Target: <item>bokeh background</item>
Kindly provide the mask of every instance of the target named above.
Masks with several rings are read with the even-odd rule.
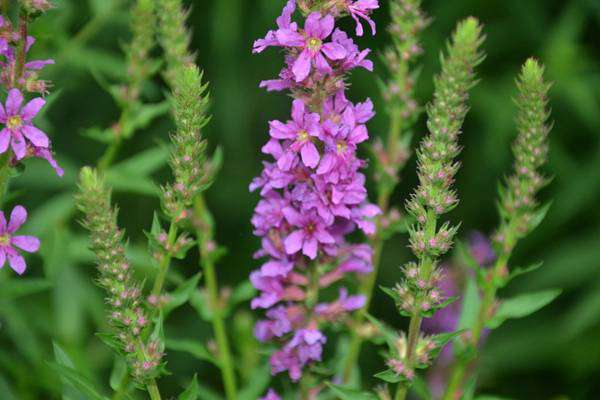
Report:
[[[432,95],[432,76],[439,67],[438,55],[456,20],[474,14],[485,23],[487,59],[480,70],[481,82],[474,90],[462,140],[464,150],[457,184],[462,202],[450,218],[462,222],[462,233],[477,230],[489,233],[497,222],[495,204],[497,180],[509,171],[511,160],[510,143],[514,137],[514,78],[527,56],[537,56],[547,67],[547,78],[555,82],[551,94],[554,125],[548,171],[555,178],[542,196],[555,202],[542,226],[520,244],[512,265],[526,265],[543,259],[544,267],[509,286],[507,293],[557,287],[565,290],[559,300],[527,319],[508,322],[488,338],[481,366],[481,391],[516,399],[596,399],[600,397],[600,45],[600,0],[426,0],[423,7],[434,20],[424,36],[423,73],[418,85],[418,98],[425,103]],[[15,200],[34,210],[28,230],[43,237],[42,257],[31,256],[27,279],[38,279],[38,291],[8,290],[12,278],[6,268],[0,272],[0,400],[60,399],[60,382],[46,361],[53,359],[52,337],[66,349],[78,367],[92,379],[105,385],[112,367],[112,354],[93,334],[104,328],[101,292],[92,284],[95,273],[72,203],[78,167],[95,163],[105,146],[85,135],[92,127],[108,128],[118,117],[118,109],[103,87],[105,82],[117,82],[124,72],[121,45],[129,39],[127,0],[56,0],[57,8],[35,23],[32,30],[38,39],[33,55],[56,58],[56,65],[45,70],[55,93],[42,121],[67,174],[58,181],[43,163],[30,162],[14,184]],[[251,43],[273,26],[284,0],[192,0],[190,20],[198,62],[210,84],[213,120],[205,131],[212,148],[220,145],[226,154],[222,172],[206,197],[218,223],[218,241],[230,249],[217,271],[222,284],[234,286],[245,280],[256,265],[251,256],[257,245],[249,221],[257,196],[248,192],[248,183],[262,169],[260,148],[267,138],[267,120],[287,118],[290,100],[283,94],[269,94],[258,88],[258,81],[276,76],[283,60],[276,50],[252,56]],[[151,187],[127,181],[127,175],[115,179],[115,198],[121,206],[120,223],[127,229],[137,265],[146,266],[143,229],[149,229],[153,210],[159,206]],[[219,389],[217,370],[184,353],[170,352],[168,359],[173,376],[163,379],[165,391],[174,395],[194,370],[208,388]],[[126,145],[120,159],[163,146],[172,127],[167,115],[154,120]],[[409,259],[406,237],[398,236],[386,248],[379,282],[389,285],[400,279],[398,266]],[[174,313],[165,330],[197,340],[207,340],[211,329],[197,319],[190,307]],[[383,107],[374,76],[359,70],[351,77],[353,100],[371,97],[380,111]],[[375,16],[381,31],[375,39],[367,35],[358,42],[379,52],[386,46],[387,1]],[[372,312],[399,328],[405,325],[386,296],[376,295]],[[360,358],[365,382],[376,383],[370,376],[381,368],[381,360],[368,346]],[[416,181],[414,159],[403,172],[403,181],[393,200],[400,207]],[[387,131],[387,118],[382,110],[370,125],[372,137]],[[234,330],[247,323],[251,315],[246,302],[238,307]],[[147,168],[158,183],[169,175],[160,160]],[[164,87],[159,76],[147,92],[149,100],[162,98]],[[187,277],[196,273],[196,265],[179,265],[177,269]],[[422,121],[416,132],[419,138],[425,131]]]

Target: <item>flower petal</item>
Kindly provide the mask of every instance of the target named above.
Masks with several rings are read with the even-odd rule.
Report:
[[[14,250],[8,252],[8,259],[10,267],[18,274],[21,275],[25,272],[27,266],[25,261],[23,257],[15,251]]]
[[[301,151],[302,160],[305,166],[312,168],[316,167],[318,164],[320,159],[320,155],[315,145],[311,142],[307,142],[302,146]]]
[[[311,59],[309,51],[305,48],[300,54],[297,59],[294,63],[292,67],[292,71],[295,77],[296,82],[300,82],[304,80],[309,74],[311,69]]]
[[[302,248],[303,254],[310,258],[311,260],[315,259],[317,255],[318,243],[316,239],[317,238],[310,238],[306,240],[305,240]]]
[[[286,237],[284,243],[285,249],[287,254],[291,255],[296,253],[302,248],[303,244],[304,236],[304,232],[301,230],[296,230]]]
[[[6,251],[5,253],[4,249],[0,249],[0,269],[2,269],[3,268],[6,261]]]
[[[8,229],[6,230],[10,233],[13,233],[21,227],[27,218],[27,211],[22,205],[18,205],[13,208],[8,225]]]
[[[11,238],[11,243],[17,247],[25,251],[30,253],[37,252],[40,246],[40,241],[37,237],[31,236],[15,236]]]
[[[18,160],[20,160],[24,158],[26,154],[26,147],[25,140],[20,131],[12,131],[12,138],[11,145],[17,159]]]
[[[10,143],[11,133],[11,131],[7,128],[5,128],[0,131],[0,154],[6,152]]]
[[[331,43],[327,43],[322,46],[322,52],[331,60],[340,60],[346,57],[347,53],[346,49],[341,45],[333,42]]]
[[[33,99],[26,104],[23,108],[21,112],[22,119],[26,121],[30,122],[39,112],[46,102],[43,98],[38,97],[38,98]]]
[[[39,147],[45,148],[49,147],[49,140],[45,133],[39,129],[32,125],[24,125],[21,129],[22,132],[27,139],[29,139],[34,146]]]
[[[22,104],[23,100],[23,96],[19,90],[14,88],[9,91],[8,96],[6,102],[6,112],[8,116],[13,116],[19,114],[20,108]]]

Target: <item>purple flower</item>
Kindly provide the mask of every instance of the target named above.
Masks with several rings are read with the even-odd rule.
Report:
[[[301,250],[304,255],[314,260],[317,255],[319,244],[334,244],[335,240],[327,230],[325,225],[321,219],[314,213],[309,213],[305,215],[301,214],[291,207],[286,207],[283,212],[288,222],[297,229],[291,232],[286,238],[284,243],[287,254],[292,255]]]
[[[0,211],[0,268],[3,268],[7,258],[11,268],[20,275],[24,273],[26,269],[26,263],[24,259],[18,252],[15,247],[30,253],[37,252],[40,246],[40,242],[38,238],[31,236],[15,236],[14,234],[23,224],[27,218],[27,212],[24,207],[18,205],[12,210],[9,222],[7,223],[4,213]]]
[[[322,347],[326,340],[325,336],[319,331],[315,329],[302,329],[297,331],[291,340],[285,345],[283,349],[273,354],[271,357],[272,374],[276,374],[287,370],[290,377],[295,383],[302,377],[302,368],[309,363],[315,361],[321,361]]]
[[[301,100],[294,100],[292,107],[292,120],[284,124],[279,121],[270,121],[270,134],[273,139],[282,140],[289,142],[285,149],[278,147],[279,143],[271,141],[262,149],[266,154],[279,155],[277,163],[280,169],[287,171],[291,169],[297,160],[297,154],[300,153],[304,165],[313,168],[317,166],[320,159],[319,152],[313,141],[321,135],[320,118],[318,114],[307,112],[306,107]]]
[[[297,48],[299,53],[292,65],[292,69],[296,82],[300,82],[307,78],[311,71],[313,64],[320,73],[331,73],[332,69],[327,59],[334,61],[343,59],[346,55],[346,49],[338,43],[331,42],[323,43],[330,36],[334,28],[334,17],[330,15],[321,16],[317,11],[309,15],[305,23],[303,32],[299,32],[291,27],[277,30],[274,34],[277,41],[280,46]]]
[[[329,303],[320,303],[315,308],[315,313],[322,318],[332,321],[338,320],[341,316],[345,315],[349,312],[361,309],[364,305],[366,301],[365,296],[361,295],[349,296],[346,288],[340,288],[339,298],[335,302]]]
[[[281,397],[271,388],[270,388],[265,396],[259,399],[260,400],[281,400]]]
[[[297,24],[292,22],[291,17],[295,11],[296,7],[296,0],[288,0],[288,1],[282,12],[281,16],[277,18],[276,22],[280,31],[286,29],[292,31],[297,31]],[[253,53],[259,53],[263,51],[268,47],[273,46],[279,46],[280,44],[276,36],[276,31],[269,31],[264,39],[259,39],[254,42],[253,49]]]
[[[10,89],[4,108],[0,103],[0,123],[4,124],[5,128],[0,131],[0,153],[6,152],[10,144],[17,159],[20,160],[25,157],[27,151],[26,138],[34,147],[49,148],[49,140],[45,133],[33,126],[32,121],[46,102],[41,98],[35,98],[22,107],[23,100],[23,96],[18,89]]]
[[[348,11],[352,17],[356,22],[356,36],[363,36],[363,27],[361,23],[360,18],[364,19],[370,26],[374,36],[376,33],[376,26],[373,20],[368,16],[372,11],[379,8],[378,0],[358,0],[354,1],[350,0],[346,0],[346,7]]]

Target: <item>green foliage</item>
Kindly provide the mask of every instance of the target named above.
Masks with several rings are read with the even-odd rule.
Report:
[[[548,290],[546,291],[530,293],[517,296],[509,299],[501,300],[498,310],[495,313],[493,318],[487,322],[486,326],[491,329],[498,328],[506,319],[523,318],[537,311],[551,302],[560,295],[561,290]]]

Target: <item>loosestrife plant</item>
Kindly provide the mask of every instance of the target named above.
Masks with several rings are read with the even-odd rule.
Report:
[[[217,241],[218,225],[205,194],[217,177],[223,158],[220,148],[212,151],[204,133],[210,119],[208,88],[191,46],[191,33],[185,24],[189,13],[181,0],[137,0],[131,4],[130,41],[124,46],[122,78],[113,83],[96,71],[93,77],[110,93],[118,108],[118,117],[108,129],[91,128],[84,133],[106,146],[101,157],[80,170],[76,200],[97,268],[96,281],[105,300],[103,318],[108,324],[96,335],[115,352],[110,384],[113,399],[164,399],[174,383],[188,382],[192,376],[169,376],[169,354],[184,351],[219,372],[223,396],[229,400],[331,399],[404,400],[412,389],[419,397],[451,400],[471,397],[476,389],[478,357],[487,334],[508,319],[526,316],[552,301],[560,292],[553,290],[503,298],[501,290],[515,277],[538,267],[508,268],[515,246],[540,224],[550,206],[539,204],[539,192],[549,181],[542,172],[548,155],[548,86],[540,62],[527,59],[517,80],[517,137],[513,145],[514,171],[501,183],[498,203],[500,222],[490,239],[480,232],[471,233],[464,245],[457,236],[460,224],[444,216],[460,204],[454,184],[459,167],[460,135],[469,107],[469,95],[476,82],[475,68],[482,62],[483,26],[472,16],[458,23],[440,60],[442,69],[434,79],[433,100],[424,108],[416,95],[422,32],[430,23],[418,0],[389,0],[391,42],[382,53],[381,97],[388,124],[387,134],[370,145],[372,169],[362,155],[370,135],[366,125],[376,114],[372,100],[351,101],[350,72],[356,69],[374,70],[370,49],[361,49],[352,37],[378,33],[372,14],[381,7],[378,0],[287,0],[274,28],[253,43],[254,54],[272,47],[282,50],[284,63],[278,77],[260,83],[268,92],[286,92],[290,97],[290,116],[270,121],[262,172],[249,185],[260,196],[250,223],[261,247],[253,255],[262,264],[241,284],[231,289],[219,281],[226,251]],[[36,116],[43,111],[51,84],[40,78],[43,68],[54,60],[29,60],[28,54],[35,41],[28,33],[29,24],[52,7],[47,0],[0,1],[0,41],[0,206],[12,199],[8,184],[30,157],[44,158],[60,177],[64,172],[54,160],[50,139],[36,124]],[[396,244],[400,233],[408,233],[408,243],[415,259],[398,270],[394,288],[381,287],[408,322],[408,330],[400,332],[369,314],[385,243]],[[6,264],[19,275],[27,271],[22,252],[37,252],[41,240],[18,232],[28,217],[25,207],[18,205],[0,213],[0,269]],[[161,208],[146,216],[148,247],[127,240],[111,193],[119,191],[154,197]],[[107,399],[55,342],[56,363],[48,364],[60,375],[65,397]],[[169,111],[174,124],[169,140],[136,154],[125,156],[134,136]],[[360,352],[365,340],[388,348],[373,359],[385,369],[374,376],[385,384],[372,388],[361,383]],[[197,331],[173,332],[169,326],[171,313],[193,309],[212,334],[204,344]],[[418,185],[405,203],[405,212],[393,201],[410,154],[416,154]],[[180,400],[221,398],[199,375],[181,392]],[[427,131],[415,152],[410,146],[423,109],[427,117]],[[150,175],[165,165],[172,177],[157,185]],[[375,190],[370,197],[366,187],[370,177]],[[238,304],[247,302],[243,312],[233,314]],[[158,85],[169,88],[164,97]],[[341,29],[348,22],[351,32]]]
[[[28,54],[36,40],[28,34],[28,26],[51,7],[48,2],[22,2],[10,8],[6,5],[0,18],[0,81],[2,96],[0,107],[0,123],[2,127],[0,131],[0,206],[4,205],[9,195],[10,180],[16,176],[17,168],[30,158],[36,157],[45,159],[60,177],[64,173],[53,157],[50,140],[44,131],[38,128],[34,120],[43,109],[46,103],[44,96],[48,95],[50,83],[40,78],[40,74],[44,67],[54,63],[53,59],[41,60],[30,60]],[[8,220],[4,212],[0,210],[0,269],[7,264],[19,275],[24,274],[26,270],[26,262],[20,251],[31,253],[39,251],[40,241],[36,237],[20,235],[16,232],[27,220],[27,211],[21,204],[12,209]],[[15,22],[9,18],[9,11],[13,11],[17,16]]]
[[[277,20],[277,28],[254,43],[254,53],[260,53],[268,47],[284,48],[286,64],[276,80],[264,81],[259,85],[270,91],[290,90],[292,97],[291,119],[285,122],[274,120],[269,123],[269,140],[261,150],[273,159],[265,162],[263,172],[251,183],[251,190],[259,190],[261,197],[252,220],[255,234],[261,238],[262,247],[255,255],[259,258],[266,258],[266,262],[249,277],[260,293],[252,301],[252,309],[266,309],[266,318],[256,324],[255,333],[260,342],[277,342],[278,348],[270,357],[272,374],[286,372],[292,381],[302,381],[302,398],[314,397],[323,387],[317,379],[311,379],[310,367],[322,360],[323,346],[327,341],[325,330],[333,324],[343,323],[351,312],[365,305],[365,296],[351,294],[345,281],[372,271],[372,249],[368,243],[348,241],[348,236],[358,228],[368,235],[376,233],[372,218],[380,213],[379,208],[369,203],[365,186],[366,177],[361,171],[366,164],[356,154],[359,145],[369,139],[366,124],[374,115],[371,100],[354,104],[347,98],[345,77],[349,71],[359,67],[372,71],[373,64],[366,58],[371,50],[361,50],[346,33],[335,25],[338,18],[349,15],[356,20],[356,34],[363,35],[362,22],[367,22],[375,34],[375,25],[368,14],[379,6],[376,1],[341,2],[292,0],[287,2],[282,14]],[[336,287],[337,299],[325,294],[326,289]],[[293,21],[297,8],[303,19],[300,23]]]

